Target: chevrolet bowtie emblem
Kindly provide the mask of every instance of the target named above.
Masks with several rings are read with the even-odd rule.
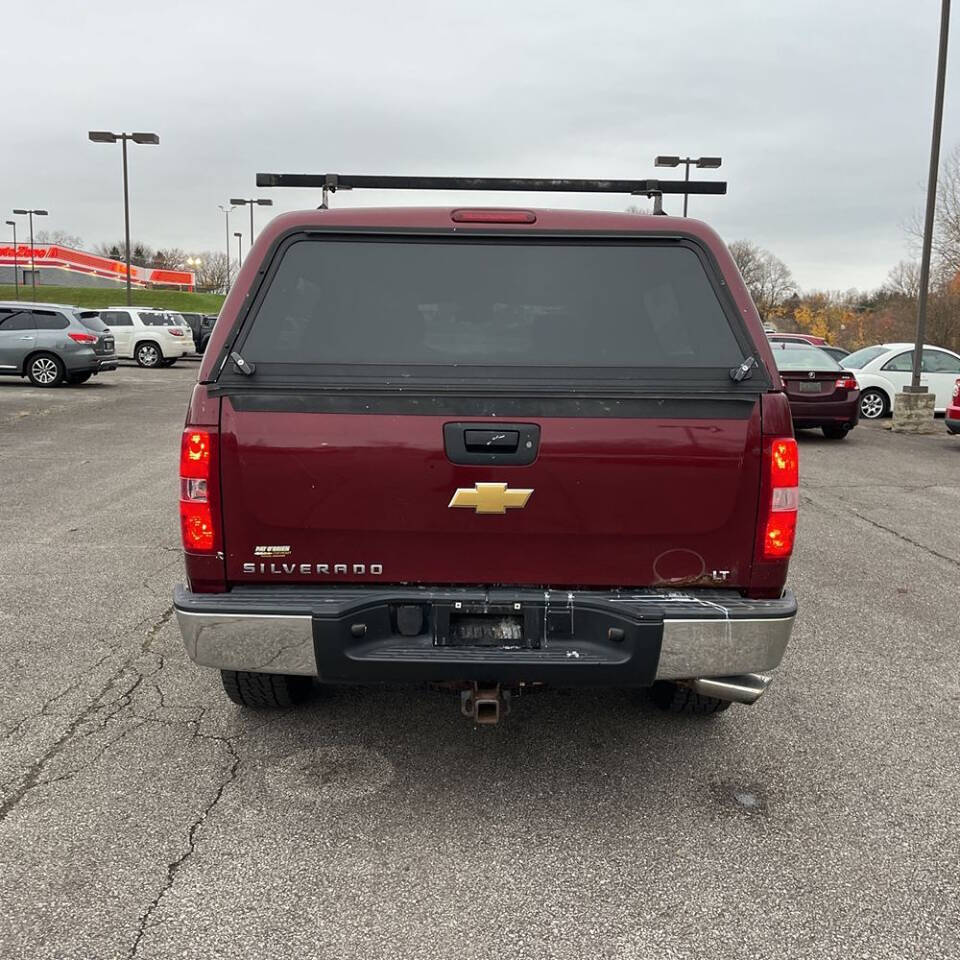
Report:
[[[447,507],[473,508],[477,514],[504,514],[510,508],[523,508],[533,493],[533,489],[509,489],[506,483],[487,483],[476,483],[474,488],[458,488]]]

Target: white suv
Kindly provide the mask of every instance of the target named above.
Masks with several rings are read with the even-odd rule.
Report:
[[[114,335],[117,357],[133,359],[142,367],[171,366],[179,357],[196,352],[191,329],[177,312],[145,308],[123,307],[111,307],[100,311],[101,319]]]

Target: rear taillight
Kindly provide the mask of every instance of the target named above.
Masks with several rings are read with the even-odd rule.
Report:
[[[859,386],[857,380],[853,377],[847,376],[836,379],[835,389],[857,390]]]
[[[778,438],[771,441],[770,452],[771,499],[764,532],[763,559],[783,559],[790,556],[794,545],[799,498],[798,487],[798,450],[796,440],[792,438]]]
[[[175,336],[181,337],[185,336],[183,330],[177,327],[168,328],[170,333]]]
[[[80,343],[96,343],[99,339],[97,335],[85,333],[72,332],[68,332],[68,337],[75,342]]]
[[[960,400],[960,379],[956,380],[952,395],[954,400]]]
[[[199,429],[186,429],[182,437],[180,468],[180,509],[183,549],[195,553],[212,553],[218,548],[218,538],[209,496],[209,486],[213,470],[216,436],[208,431]]]

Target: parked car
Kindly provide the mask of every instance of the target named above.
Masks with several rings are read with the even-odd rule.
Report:
[[[792,333],[773,333],[767,335],[771,343],[805,343],[817,346],[821,346],[826,344],[826,339],[811,335]]]
[[[100,317],[112,332],[116,340],[117,355],[122,358],[133,359],[142,367],[170,366],[179,358],[196,350],[190,329],[178,313],[139,307],[111,307],[99,312]]]
[[[850,354],[850,351],[840,347],[825,344],[818,347],[822,351],[830,356],[837,361],[842,363],[843,359]]]
[[[950,402],[945,411],[945,421],[948,431],[952,434],[960,434],[960,377],[955,382]]]
[[[666,216],[559,210],[344,207],[284,214],[263,229],[223,307],[188,407],[180,461],[180,510],[187,585],[175,588],[174,605],[188,655],[198,664],[219,669],[226,696],[245,707],[283,707],[307,695],[313,677],[325,682],[445,682],[461,691],[461,711],[477,722],[495,722],[511,689],[534,683],[648,687],[664,709],[705,714],[760,697],[782,657],[796,614],[796,599],[785,586],[797,521],[798,463],[788,400],[755,308],[724,242],[703,222]]]
[[[75,385],[83,383],[101,372],[115,369],[117,365],[114,338],[100,320],[96,311],[86,311],[67,305],[18,301],[2,301],[0,305],[0,373],[25,377],[36,387],[54,387],[64,383]]]
[[[189,326],[196,346],[197,352],[201,354],[204,352],[217,317],[195,313],[181,313],[180,314]]]
[[[860,415],[865,419],[877,419],[892,413],[896,394],[911,382],[914,356],[913,343],[889,343],[866,347],[847,356],[841,362],[844,368],[855,371],[860,387]],[[921,360],[921,381],[935,397],[935,412],[944,412],[950,401],[955,380],[960,373],[960,355],[944,348],[924,344]]]
[[[784,344],[773,344],[773,352],[790,404],[794,429],[819,428],[828,439],[843,439],[859,420],[859,386],[855,377],[822,349],[806,344]]]

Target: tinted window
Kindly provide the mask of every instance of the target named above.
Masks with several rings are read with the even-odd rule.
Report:
[[[933,350],[924,350],[922,354],[921,361],[922,370],[926,372],[935,373],[960,373],[960,361],[948,354],[941,351]]]
[[[899,372],[911,372],[913,367],[913,350],[900,354],[893,358],[883,365],[882,369],[886,371]]]
[[[0,330],[8,331],[13,330],[31,330],[35,329],[33,318],[31,314],[24,312],[0,314]]]
[[[92,311],[75,311],[74,315],[84,326],[93,331],[100,332],[107,330],[107,327],[101,318],[99,313]]]
[[[819,348],[830,356],[839,361],[843,362],[849,353],[849,352],[841,348],[824,346]]]
[[[823,351],[813,346],[791,346],[777,346],[772,350],[778,369],[783,371],[838,370],[842,369],[838,362]]]
[[[848,369],[859,369],[886,352],[888,351],[882,346],[872,346],[854,352],[845,357],[842,362],[844,367]]]
[[[170,313],[150,312],[141,312],[139,316],[142,323],[147,326],[184,326],[185,324],[177,314]]]
[[[66,329],[69,325],[69,320],[63,315],[59,313],[35,311],[34,316],[35,325],[37,329],[46,330],[59,330]]]
[[[119,311],[103,311],[100,315],[102,320],[109,326],[113,327],[126,326],[133,326],[133,321],[129,314]]]
[[[632,244],[333,241],[304,240],[289,246],[257,313],[243,348],[245,357],[256,362],[414,366],[467,366],[724,368],[740,363],[743,355],[698,256],[687,247]]]

